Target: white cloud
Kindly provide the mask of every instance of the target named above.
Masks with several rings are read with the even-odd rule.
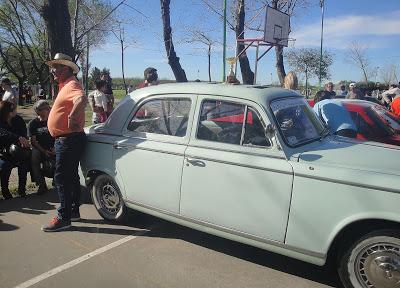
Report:
[[[360,40],[369,41],[375,37],[389,36],[400,35],[400,18],[394,16],[400,14],[400,11],[395,11],[385,15],[348,15],[332,18],[324,18],[324,46],[332,48],[346,48],[349,42],[356,40]],[[321,22],[317,22],[301,27],[290,36],[296,39],[296,46],[319,46],[320,44]],[[376,41],[368,43],[370,47],[384,46],[384,44],[379,41]]]

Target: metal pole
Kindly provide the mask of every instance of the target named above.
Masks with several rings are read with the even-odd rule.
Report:
[[[321,37],[320,50],[320,54],[319,71],[319,86],[321,89],[322,75],[322,63],[323,45],[323,34],[324,16],[324,4],[325,0],[320,0],[321,14],[322,12],[321,23]]]
[[[226,20],[227,22],[226,12],[227,0],[223,0],[224,19],[223,32],[223,57],[222,62],[223,60],[222,82],[225,82],[226,80]]]
[[[258,63],[259,47],[259,42],[257,43],[256,52],[255,65],[254,78],[253,85],[257,84],[256,83],[257,77]]]

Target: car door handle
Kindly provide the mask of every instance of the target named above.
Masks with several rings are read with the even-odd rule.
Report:
[[[114,143],[113,146],[114,149],[128,149],[130,146],[117,143]]]
[[[189,164],[192,164],[193,166],[204,167],[206,166],[205,162],[201,160],[193,158],[188,157],[184,158],[186,159],[186,166],[189,166]]]

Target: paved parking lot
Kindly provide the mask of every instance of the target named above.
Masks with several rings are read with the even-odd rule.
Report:
[[[57,197],[52,192],[43,196],[30,195],[25,199],[15,199],[8,201],[0,201],[0,286],[4,288],[9,287],[168,287],[286,287],[306,288],[321,287],[339,287],[336,278],[324,269],[285,257],[183,227],[137,212],[130,213],[128,222],[120,225],[113,225],[102,220],[87,198],[81,208],[82,221],[74,223],[72,231],[45,233],[39,229],[54,215],[57,204]]]

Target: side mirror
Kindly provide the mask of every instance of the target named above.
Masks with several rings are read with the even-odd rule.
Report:
[[[265,129],[265,134],[268,139],[272,139],[275,135],[275,131],[276,131],[275,125],[274,125],[270,123],[270,125],[269,123]]]

